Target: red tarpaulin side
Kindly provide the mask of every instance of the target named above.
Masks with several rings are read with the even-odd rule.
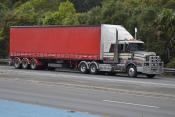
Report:
[[[12,27],[10,31],[10,57],[15,56],[36,57],[52,58],[79,59],[90,59],[99,60],[100,58],[100,38],[101,32],[100,27],[16,27]]]

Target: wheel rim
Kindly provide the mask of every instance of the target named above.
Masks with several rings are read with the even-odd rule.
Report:
[[[19,67],[19,63],[15,62],[14,66],[16,67],[14,68],[18,68]]]
[[[22,65],[25,70],[28,66],[28,65],[27,61],[23,61]]]
[[[85,65],[86,64],[82,64],[80,68],[81,72],[84,72],[82,73],[86,72],[86,68],[87,69]]]
[[[31,64],[31,69],[35,69],[36,67],[35,68],[36,65],[35,64]]]
[[[133,68],[129,68],[128,75],[129,73],[129,76],[133,77],[135,74],[135,69]]]
[[[96,73],[96,66],[95,65],[91,65],[91,70],[90,68],[91,72],[92,73]]]
[[[15,59],[15,63],[14,64],[15,68],[19,68],[20,66],[20,61],[17,59]]]
[[[31,63],[31,69],[35,70],[36,68],[36,64],[33,60]]]

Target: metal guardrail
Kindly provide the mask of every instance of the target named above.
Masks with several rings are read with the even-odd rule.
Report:
[[[0,64],[9,64],[9,59],[0,59]]]
[[[174,73],[175,75],[175,68],[164,68],[164,72],[167,73]]]

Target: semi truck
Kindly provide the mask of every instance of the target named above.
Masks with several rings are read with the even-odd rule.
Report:
[[[137,77],[138,74],[144,74],[148,77],[153,78],[154,76],[163,72],[163,63],[160,58],[155,52],[146,52],[144,46],[144,41],[136,40],[123,26],[119,25],[103,24],[99,26],[12,26],[10,29],[10,62],[15,68],[30,69],[34,70],[47,67],[52,68],[58,68],[62,69],[64,68],[77,69],[83,73],[87,73],[96,74],[100,72],[103,72],[111,74],[122,73],[127,73],[129,77]]]

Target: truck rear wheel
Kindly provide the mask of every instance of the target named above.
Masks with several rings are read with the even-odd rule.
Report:
[[[137,77],[137,71],[135,66],[133,65],[129,65],[127,68],[127,72],[129,77]]]
[[[88,73],[88,69],[87,65],[83,62],[79,65],[79,70],[83,73]]]
[[[94,63],[93,62],[90,66],[90,73],[93,74],[97,74],[98,70],[96,64]]]
[[[21,59],[19,58],[15,58],[14,61],[14,66],[16,69],[20,69],[21,67]]]
[[[145,75],[149,78],[153,78],[157,75],[153,74],[147,74]]]
[[[26,58],[25,57],[22,61],[22,68],[24,69],[28,69],[29,67],[29,60]]]

